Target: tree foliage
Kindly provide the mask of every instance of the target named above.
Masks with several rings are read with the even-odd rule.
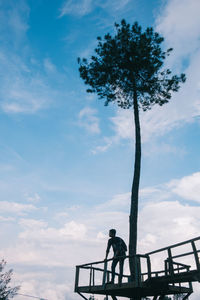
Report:
[[[115,24],[116,34],[113,38],[109,33],[104,36],[104,38],[98,37],[98,44],[95,50],[96,54],[92,56],[90,62],[86,59],[78,59],[80,75],[86,84],[90,86],[88,92],[94,92],[98,94],[99,98],[105,98],[105,106],[111,102],[116,101],[119,106],[123,108],[130,108],[133,104],[133,99],[134,91],[137,91],[137,97],[139,105],[144,111],[148,109],[155,104],[162,105],[170,100],[172,92],[178,91],[179,87],[179,83],[185,81],[185,75],[181,74],[180,76],[172,75],[170,69],[162,69],[165,58],[170,54],[173,48],[169,48],[167,51],[163,51],[160,46],[164,39],[156,32],[154,32],[153,28],[149,27],[143,32],[141,26],[136,22],[131,26],[123,19],[120,24]]]
[[[3,271],[6,264],[6,263],[3,259],[0,263],[0,300],[8,300],[14,297],[19,289],[19,286],[12,288],[14,287],[10,287],[10,283],[13,271],[12,269],[4,273]]]

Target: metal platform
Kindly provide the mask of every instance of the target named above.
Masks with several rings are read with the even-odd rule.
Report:
[[[116,284],[110,285],[110,284],[105,287],[105,289],[102,285],[96,286],[94,286],[90,288],[86,286],[87,287],[79,287],[78,292],[82,294],[88,293],[86,294],[94,294],[115,296],[131,298],[132,297],[139,297],[137,296],[143,297],[159,295],[163,294],[166,295],[184,294],[185,293],[187,294],[192,292],[191,288],[187,287],[182,287],[165,284],[161,284],[157,282],[157,284],[155,285],[151,285],[143,283],[140,287],[137,287],[133,282],[129,283],[123,283],[123,284],[119,286]]]
[[[129,273],[123,274],[123,279],[120,285],[117,281],[113,284],[109,283],[111,272],[108,266],[112,261],[112,259],[81,265],[76,267],[75,292],[76,292],[86,300],[88,299],[82,294],[89,294],[110,295],[115,300],[117,296],[122,297],[140,299],[143,297],[151,297],[155,300],[158,296],[182,294],[184,295],[183,299],[188,299],[189,295],[193,293],[192,282],[196,281],[200,282],[200,268],[199,257],[198,255],[200,251],[200,237],[198,237],[193,239],[141,255],[137,255],[133,257],[136,277],[132,279]],[[84,279],[81,283],[81,273],[85,272],[83,278]],[[117,272],[115,277],[119,278],[119,274]],[[125,259],[128,263],[129,255]]]

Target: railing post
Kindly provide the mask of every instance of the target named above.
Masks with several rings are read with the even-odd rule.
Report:
[[[194,254],[196,264],[197,270],[200,270],[200,266],[198,254],[195,243],[194,242],[193,240],[191,243]]]
[[[164,262],[165,268],[165,276],[169,275],[168,274],[168,267],[169,263],[168,265],[168,260],[167,258]]]
[[[93,269],[92,279],[93,283],[92,281],[94,287],[95,283],[95,269]]]
[[[106,283],[106,279],[107,267],[107,260],[105,260],[104,264],[104,268],[103,277],[102,284],[104,287]]]
[[[78,289],[79,279],[79,266],[76,266],[76,271],[75,282],[75,286],[74,290],[76,293]]]
[[[92,276],[92,265],[90,268],[90,275],[89,284],[89,288],[91,288]]]
[[[138,285],[141,286],[141,261],[140,256],[137,257],[138,269]]]
[[[135,281],[138,286],[138,270],[137,261],[137,257],[135,254],[134,258],[134,262],[135,276]]]
[[[135,268],[135,279],[137,286],[140,286],[141,278],[140,279],[141,275],[140,260],[139,256],[135,255],[134,258],[134,260],[135,264],[134,262]]]
[[[149,281],[151,278],[151,263],[149,255],[147,257],[147,264],[148,276]]]
[[[107,281],[108,283],[110,280],[110,274],[111,273],[107,272],[107,277],[106,275]]]
[[[172,255],[171,250],[172,249],[168,248],[168,253],[169,267],[169,274],[172,276],[174,276],[174,271],[173,266]]]

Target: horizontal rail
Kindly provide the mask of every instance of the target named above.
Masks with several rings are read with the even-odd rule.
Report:
[[[171,258],[177,258],[185,256],[192,255],[194,254],[194,251],[190,252],[189,252],[177,255],[176,255]],[[198,253],[200,253],[200,250],[195,251]]]
[[[172,263],[179,266],[179,265],[185,268],[190,267],[190,265],[188,265],[181,263],[175,262],[173,261]],[[169,261],[169,259],[166,259],[166,261]],[[174,257],[173,256],[173,258],[174,258]]]
[[[156,274],[166,273],[165,272],[165,270],[162,270],[158,271],[153,271],[152,270],[151,275]],[[179,268],[175,268],[172,270],[177,271],[183,270],[186,269],[188,269],[186,268],[190,266],[185,267],[187,266]],[[145,273],[141,273],[142,276],[147,275],[149,274],[146,272]]]
[[[90,266],[78,266],[79,268],[86,269],[91,269],[99,271],[102,271],[103,273],[104,269],[92,267]]]
[[[102,261],[93,262],[85,264],[79,265],[77,265],[77,267],[81,267],[82,268],[87,266],[91,266],[95,264],[99,264],[111,261],[116,258],[114,256],[113,258],[107,259],[105,259]],[[148,256],[148,254],[137,254],[135,255],[121,256],[117,256],[117,258],[122,258],[126,259],[127,258],[136,257],[147,258]]]
[[[83,266],[78,266],[79,268],[91,270],[99,271],[104,272],[104,269],[97,268],[93,267],[86,266],[85,268],[85,266],[81,267]],[[123,273],[123,277],[125,277],[129,278],[129,275],[124,275]],[[108,270],[107,271],[107,272],[112,274],[112,271]],[[115,275],[120,275],[120,274],[115,272]]]
[[[157,250],[156,250],[146,253],[146,255],[150,255],[164,251],[169,249],[170,248],[175,248],[181,246],[185,244],[190,243],[193,241],[195,241],[200,240],[200,236],[195,238],[194,238],[186,241],[175,244],[172,245],[167,247],[161,248]]]

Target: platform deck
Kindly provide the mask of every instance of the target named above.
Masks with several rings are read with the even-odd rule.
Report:
[[[159,295],[163,293],[166,295],[171,295],[189,293],[191,292],[191,288],[186,287],[182,287],[170,285],[158,282],[157,284],[150,285],[146,283],[143,283],[141,287],[137,287],[133,282],[131,283],[124,283],[120,286],[117,284],[108,284],[104,287],[101,285],[97,286],[93,286],[90,288],[87,286],[79,287],[78,291],[79,293],[107,295],[111,295],[123,297],[128,297],[128,298],[139,295],[139,296],[143,297]]]

